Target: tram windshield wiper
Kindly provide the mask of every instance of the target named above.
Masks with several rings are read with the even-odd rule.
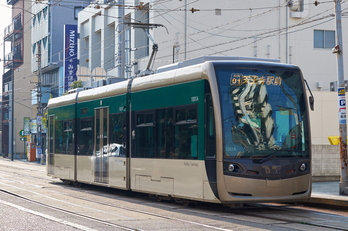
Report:
[[[271,158],[273,157],[282,151],[285,151],[281,149],[279,150],[278,150],[267,156],[259,161],[257,162],[261,164],[267,161]]]

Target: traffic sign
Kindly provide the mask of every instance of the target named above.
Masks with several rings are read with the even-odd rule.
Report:
[[[37,125],[41,125],[42,123],[42,118],[41,114],[38,114],[37,117]]]
[[[22,128],[19,132],[20,137],[24,137],[24,130]]]
[[[27,141],[27,138],[25,137],[19,139],[22,141]]]

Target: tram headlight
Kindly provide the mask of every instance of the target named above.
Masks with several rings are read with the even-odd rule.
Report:
[[[301,170],[299,171],[305,171],[307,169],[307,165],[304,163],[302,163],[299,169]]]
[[[233,172],[235,169],[235,165],[233,164],[229,164],[228,166],[228,170],[231,172]]]

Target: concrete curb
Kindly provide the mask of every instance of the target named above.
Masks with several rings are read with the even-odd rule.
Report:
[[[343,196],[337,197],[339,196],[321,195],[312,195],[312,196],[308,202],[308,203],[312,203],[319,204],[335,206],[346,207],[348,208],[348,196]]]

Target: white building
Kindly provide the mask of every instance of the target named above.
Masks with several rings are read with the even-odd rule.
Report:
[[[119,16],[119,7],[114,1],[104,1],[93,4],[79,13],[78,20],[80,38],[79,43],[79,54],[80,66],[89,72],[94,72],[94,77],[120,77],[119,70],[119,59],[121,55],[119,48],[119,37],[122,33],[125,37],[125,76],[130,77],[145,69],[152,51],[153,42],[158,44],[158,52],[155,61],[154,68],[172,63],[205,55],[243,56],[278,59],[282,62],[297,65],[301,68],[315,97],[315,111],[311,112],[313,155],[313,175],[330,177],[334,178],[339,175],[339,157],[336,146],[330,146],[327,136],[332,135],[338,135],[338,120],[337,93],[334,82],[337,81],[337,72],[336,55],[332,54],[332,49],[335,45],[335,2],[323,2],[316,5],[312,1],[306,0],[293,1],[277,0],[244,1],[230,0],[213,1],[207,0],[180,0],[166,1],[162,0],[143,1],[135,0],[125,2],[124,22],[126,22],[124,31],[120,31]],[[344,16],[342,20],[343,30],[343,38],[348,38],[348,21]],[[140,27],[139,23],[150,32],[150,38]],[[347,9],[348,3],[342,2],[343,13]],[[346,64],[348,59],[347,53],[343,53]],[[332,88],[335,92],[330,92],[330,83]],[[152,24],[148,28],[143,24]],[[98,68],[105,71],[98,72]]]

